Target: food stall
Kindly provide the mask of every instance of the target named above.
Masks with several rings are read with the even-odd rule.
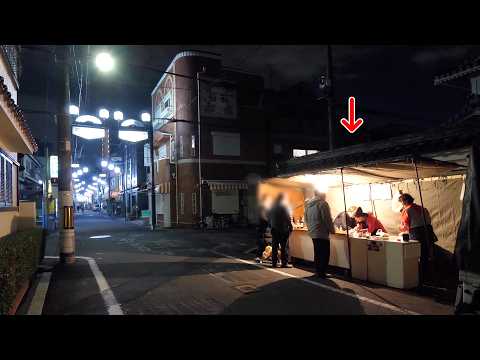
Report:
[[[429,210],[432,217],[432,224],[438,237],[443,239],[454,236],[461,216],[461,194],[464,181],[465,168],[457,164],[429,159],[399,159],[338,168],[326,168],[295,173],[264,180],[258,187],[258,198],[263,200],[267,197],[274,198],[280,191],[286,195],[286,204],[290,211],[294,229],[289,240],[289,249],[291,258],[313,261],[313,244],[304,221],[304,203],[313,196],[313,189],[325,193],[333,218],[342,213],[347,214],[349,209],[359,207],[378,218],[382,223],[387,231],[375,234],[359,232],[349,226],[345,229],[336,226],[336,233],[330,237],[330,260],[329,265],[348,270],[353,278],[398,288],[412,288],[418,286],[418,262],[420,255],[420,243],[415,240],[405,240],[399,230],[401,204],[397,201],[400,191],[411,194],[420,205],[426,199],[425,207]]]

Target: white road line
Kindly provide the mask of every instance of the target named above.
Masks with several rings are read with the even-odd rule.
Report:
[[[35,290],[35,292],[28,310],[27,315],[41,315],[42,313],[44,304],[52,273],[50,272],[43,272],[41,276],[40,280]]]
[[[94,276],[107,309],[109,315],[124,315],[120,305],[117,300],[106,279],[93,258],[87,257],[77,256],[76,259],[82,259],[87,261]],[[45,256],[45,258],[54,258],[58,259],[58,256]]]
[[[246,260],[238,258],[219,252],[213,249],[212,252],[220,256],[226,257],[236,261],[254,266],[263,269],[288,277],[295,278],[299,280],[324,289],[330,291],[350,297],[358,300],[364,302],[368,303],[391,310],[396,312],[409,314],[410,315],[420,315],[420,314],[409,310],[403,309],[399,307],[359,295],[350,293],[346,291],[334,288],[330,286],[322,284],[318,282],[307,279],[285,272],[273,268],[269,268],[251,261]]]

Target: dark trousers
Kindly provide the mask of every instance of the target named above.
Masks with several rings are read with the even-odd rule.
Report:
[[[282,265],[286,265],[288,262],[288,257],[287,246],[288,240],[290,233],[278,232],[272,229],[272,265],[276,265],[278,261],[278,253],[279,245],[281,248],[281,259]]]
[[[314,256],[314,260],[316,272],[319,275],[325,275],[329,261],[330,255],[330,243],[329,239],[313,238]]]
[[[432,245],[431,235],[428,228],[426,232],[424,226],[410,229],[409,234],[410,238],[419,241],[421,246],[420,267],[420,272],[419,277],[421,283],[425,282],[428,278],[429,274],[429,261],[430,249]]]

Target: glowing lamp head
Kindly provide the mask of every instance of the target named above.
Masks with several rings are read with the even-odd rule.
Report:
[[[88,167],[83,167],[82,171],[83,169],[83,173],[88,173],[89,170]]]
[[[103,108],[99,110],[99,117],[102,119],[108,119],[110,115],[108,110],[104,108]]]
[[[113,164],[109,164],[108,166],[108,170],[112,171],[113,169],[114,171],[114,165]]]
[[[114,170],[115,174],[120,174],[121,170],[119,167],[115,167]]]
[[[104,160],[102,160],[101,163],[101,167],[104,168],[108,166],[108,161]]]
[[[103,72],[109,72],[113,69],[114,65],[114,61],[112,57],[109,53],[103,52],[97,55],[95,59],[95,63],[98,69]]]
[[[114,120],[118,121],[122,121],[123,119],[123,113],[120,111],[115,111],[113,114]]]
[[[144,122],[149,122],[151,121],[151,117],[150,113],[146,112],[145,112],[141,114],[141,120]]]
[[[74,115],[78,116],[79,114],[79,107],[78,107],[74,105],[70,105],[69,108],[69,113],[70,115]]]

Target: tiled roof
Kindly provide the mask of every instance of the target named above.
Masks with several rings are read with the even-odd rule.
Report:
[[[449,72],[435,77],[434,80],[434,85],[438,85],[463,77],[480,70],[480,56],[471,60],[467,61],[460,65],[455,69]]]
[[[2,96],[6,102],[14,117],[17,122],[18,123],[23,134],[30,142],[35,153],[38,149],[38,146],[29,128],[22,111],[19,106],[15,104],[15,102],[12,98],[10,93],[5,83],[4,82],[4,78],[0,76],[0,96]]]
[[[466,147],[480,139],[480,120],[477,116],[476,120],[466,126],[451,128],[437,128],[431,131],[420,134],[406,135],[385,140],[350,146],[293,159],[279,165],[277,169],[277,174],[293,174],[311,170],[330,169],[357,165],[362,164],[379,162],[396,159],[400,160],[422,155],[423,154]]]

